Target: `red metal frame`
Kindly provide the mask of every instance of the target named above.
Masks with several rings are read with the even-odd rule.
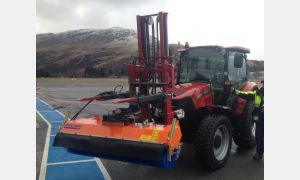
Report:
[[[173,100],[176,101],[180,100],[186,97],[191,97],[192,101],[196,110],[202,107],[209,107],[213,105],[213,98],[210,85],[206,83],[202,83],[198,82],[196,83],[188,83],[176,85],[172,92],[174,95]]]
[[[159,74],[161,78],[157,80],[155,79],[154,85],[161,88],[163,93],[169,94],[175,86],[175,75],[174,68],[170,62],[169,57],[168,50],[167,17],[167,13],[161,12],[157,14],[150,15],[144,16],[137,16],[137,26],[138,48],[138,57],[136,62],[128,65],[129,85],[129,90],[131,95],[137,94],[136,88],[138,88],[141,95],[149,95],[149,84],[150,79],[149,74],[152,73]],[[147,22],[150,17],[157,17],[159,26],[159,37],[157,37],[157,41],[159,41],[159,53],[156,53],[154,59],[154,66],[151,70],[146,64],[145,59],[145,53],[143,49],[143,43],[145,36],[143,33],[147,27]],[[168,95],[163,105],[163,120],[164,124],[171,124],[174,114],[172,110],[172,97]],[[147,118],[148,104],[144,104],[141,108],[142,113],[145,119]]]

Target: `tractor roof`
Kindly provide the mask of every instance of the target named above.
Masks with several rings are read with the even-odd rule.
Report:
[[[243,53],[250,53],[250,49],[238,46],[231,46],[227,47],[215,45],[206,45],[204,46],[198,46],[190,47],[177,50],[180,51],[184,51],[195,48],[218,48],[222,49],[235,51]]]

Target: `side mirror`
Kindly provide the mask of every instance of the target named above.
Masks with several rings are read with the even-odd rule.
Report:
[[[234,59],[234,67],[237,68],[241,68],[243,65],[244,59],[244,55],[242,54],[235,54]]]

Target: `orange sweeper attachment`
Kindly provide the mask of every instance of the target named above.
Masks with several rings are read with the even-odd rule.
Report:
[[[167,13],[161,12],[157,14],[142,16],[137,16],[138,57],[134,59],[132,63],[128,64],[129,86],[129,92],[118,92],[114,91],[104,92],[93,97],[78,99],[81,101],[87,101],[87,104],[76,114],[71,119],[67,119],[61,126],[59,131],[55,137],[53,145],[67,148],[69,150],[74,153],[84,154],[106,158],[158,166],[165,168],[169,168],[174,167],[179,154],[181,145],[180,141],[182,136],[178,120],[184,116],[184,112],[180,109],[174,109],[172,105],[172,95],[171,90],[175,85],[174,69],[170,60],[167,33]],[[128,103],[130,107],[115,109],[110,113],[101,117],[97,116],[81,119],[77,119],[79,113],[89,104],[95,100],[99,101],[112,100],[114,98],[113,103]]]

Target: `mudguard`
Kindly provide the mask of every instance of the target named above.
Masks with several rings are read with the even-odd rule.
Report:
[[[244,110],[245,106],[247,102],[248,101],[242,98],[238,97],[237,98],[235,102],[234,111],[234,115],[237,116],[242,114]],[[250,91],[254,90],[255,87],[257,87],[257,84],[254,82],[246,82],[240,89],[240,91]]]

